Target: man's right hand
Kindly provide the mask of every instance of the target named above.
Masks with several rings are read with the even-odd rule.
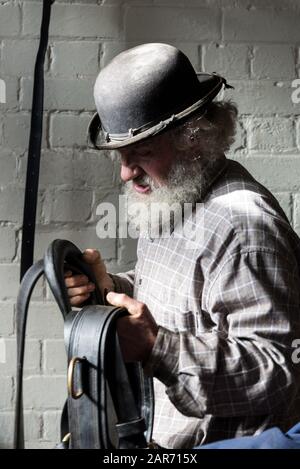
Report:
[[[66,285],[71,305],[79,307],[88,299],[92,291],[94,291],[95,287],[94,283],[90,282],[86,275],[82,275],[74,274],[70,271],[65,271],[65,285]],[[108,274],[104,263],[101,257],[100,252],[94,249],[86,249],[83,254],[84,261],[89,264],[93,271],[97,282],[98,287],[101,291],[103,298],[105,293],[114,290],[114,285],[112,279]]]

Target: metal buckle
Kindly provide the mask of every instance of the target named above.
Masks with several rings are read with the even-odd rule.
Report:
[[[76,363],[83,362],[84,360],[83,358],[77,357],[73,357],[70,361],[68,368],[67,377],[67,386],[68,392],[71,396],[73,399],[77,399],[81,397],[83,394],[83,390],[78,391],[74,390],[74,374]]]

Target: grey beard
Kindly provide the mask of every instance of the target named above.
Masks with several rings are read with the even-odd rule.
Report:
[[[185,216],[185,209],[186,205],[193,206],[201,200],[202,194],[209,180],[209,173],[208,169],[213,163],[213,158],[210,165],[205,159],[206,164],[203,164],[203,158],[196,161],[177,161],[173,166],[164,185],[156,185],[149,176],[145,176],[135,181],[141,184],[148,184],[151,189],[150,194],[140,194],[135,191],[131,181],[124,186],[123,192],[127,199],[129,227],[131,226],[139,232],[140,236],[149,236],[150,232],[155,233],[159,236],[163,234],[167,236],[173,231],[179,219]],[[142,210],[138,211],[133,211],[137,204],[142,204]]]

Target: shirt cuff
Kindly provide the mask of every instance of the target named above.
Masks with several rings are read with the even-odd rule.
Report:
[[[117,293],[124,293],[131,297],[132,297],[133,291],[133,287],[129,280],[125,279],[127,278],[122,278],[120,275],[114,274],[109,273],[109,275],[112,279],[114,284],[114,291]]]
[[[167,386],[177,383],[177,376],[179,360],[180,341],[179,334],[172,332],[161,326],[159,326],[157,336],[151,352],[144,366],[144,371],[146,375],[153,376],[158,379]]]

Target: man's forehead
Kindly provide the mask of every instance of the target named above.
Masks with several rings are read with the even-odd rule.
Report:
[[[155,148],[157,144],[157,142],[155,138],[150,138],[145,141],[136,143],[123,148],[119,148],[119,153],[124,155],[139,154],[148,152]]]

